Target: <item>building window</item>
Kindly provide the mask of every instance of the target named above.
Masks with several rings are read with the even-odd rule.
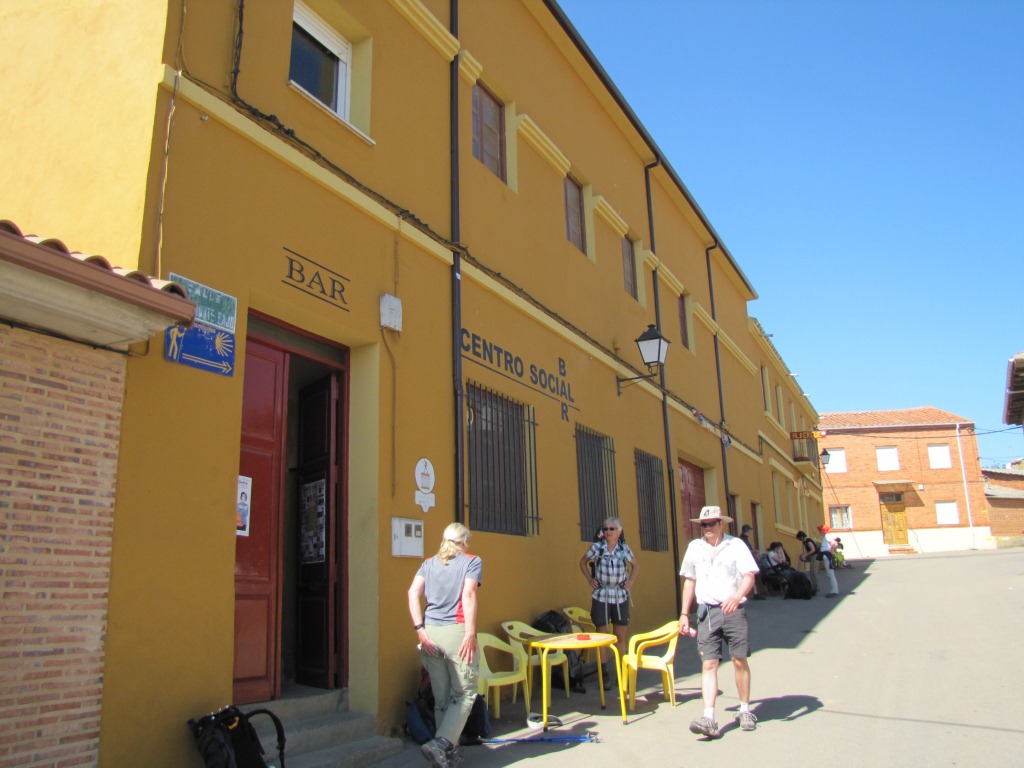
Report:
[[[938,501],[936,504],[936,520],[938,525],[960,525],[957,501]]]
[[[775,508],[775,525],[792,526],[794,519],[794,487],[790,479],[780,473],[772,472],[773,499]]]
[[[775,389],[776,393],[776,399],[777,409],[776,414],[779,424],[785,429],[785,415],[783,393],[781,385],[776,385]]]
[[[639,449],[635,449],[635,459],[639,518],[640,547],[645,550],[668,551],[668,538],[666,518],[664,465],[661,459]]]
[[[533,408],[471,383],[467,387],[467,450],[470,527],[474,530],[519,535],[536,535],[539,531],[539,516],[536,459],[536,425]]]
[[[622,253],[624,280],[624,286],[627,293],[634,299],[638,299],[638,287],[636,261],[634,243],[627,237],[623,237],[622,242]]]
[[[900,469],[898,452],[898,448],[894,446],[885,446],[881,447],[876,447],[876,453],[877,467],[878,471],[896,471]]]
[[[772,410],[771,405],[769,377],[767,369],[763,367],[761,369],[761,374],[762,392],[764,404],[764,410],[766,414],[771,415]]]
[[[504,126],[504,104],[482,84],[478,83],[473,86],[472,93],[473,156],[479,160],[500,179],[506,180],[505,131]]]
[[[879,501],[883,504],[903,504],[903,496],[902,492],[879,492]]]
[[[689,303],[685,294],[681,294],[678,301],[680,328],[680,344],[685,348],[690,349],[689,334]]]
[[[831,528],[836,529],[853,529],[852,517],[849,505],[835,505],[829,507],[830,521]]]
[[[581,541],[590,541],[605,519],[617,516],[617,498],[613,439],[577,424],[575,433],[576,443]]]
[[[929,461],[929,465],[931,469],[947,469],[952,467],[951,461],[950,450],[948,444],[927,445]]]
[[[351,57],[352,47],[349,41],[342,36],[301,1],[297,0],[294,6],[289,80],[344,120],[349,120],[349,102]]]
[[[847,462],[845,448],[828,448],[829,462],[826,468],[826,472],[830,474],[835,473],[843,473],[847,472]]]
[[[564,181],[564,190],[566,214],[566,229],[567,239],[575,245],[581,252],[586,253],[585,232],[585,222],[583,192],[582,186],[573,177],[567,176]]]

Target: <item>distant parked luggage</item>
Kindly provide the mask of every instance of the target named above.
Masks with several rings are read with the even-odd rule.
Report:
[[[811,599],[815,592],[812,582],[806,573],[794,570],[790,570],[785,573],[788,585],[786,590],[785,599]]]

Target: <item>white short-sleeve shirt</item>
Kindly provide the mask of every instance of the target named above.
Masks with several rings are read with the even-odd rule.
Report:
[[[685,578],[695,580],[695,594],[698,604],[715,605],[723,603],[735,594],[745,573],[757,573],[759,569],[748,547],[739,538],[726,534],[721,543],[715,548],[702,538],[692,540],[688,545],[679,574]]]

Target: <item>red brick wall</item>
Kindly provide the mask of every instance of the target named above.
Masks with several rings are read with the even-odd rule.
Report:
[[[972,430],[961,429],[959,447],[955,429],[951,427],[879,428],[868,430],[831,430],[818,444],[828,449],[845,448],[848,470],[844,473],[826,473],[823,495],[826,509],[834,504],[850,504],[854,509],[854,530],[877,530],[882,526],[878,493],[880,489],[871,481],[912,480],[911,487],[903,490],[908,529],[937,528],[935,502],[953,500],[957,502],[961,525],[967,526],[967,508],[959,451],[962,447],[974,526],[987,526],[989,522],[976,438]],[[896,446],[899,451],[900,470],[881,472],[877,470],[876,446]],[[949,447],[952,467],[947,469],[930,469],[927,448],[929,443],[946,443]]]
[[[97,759],[115,486],[125,372],[124,356],[0,325],[0,662],[0,768],[19,766],[95,766]]]

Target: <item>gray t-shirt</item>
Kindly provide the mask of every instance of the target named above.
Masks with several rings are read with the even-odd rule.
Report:
[[[469,578],[476,580],[478,584],[482,583],[482,560],[474,555],[461,553],[445,564],[436,556],[424,561],[416,574],[424,578],[426,606],[424,622],[429,625],[447,625],[464,622],[461,598],[465,580]]]

